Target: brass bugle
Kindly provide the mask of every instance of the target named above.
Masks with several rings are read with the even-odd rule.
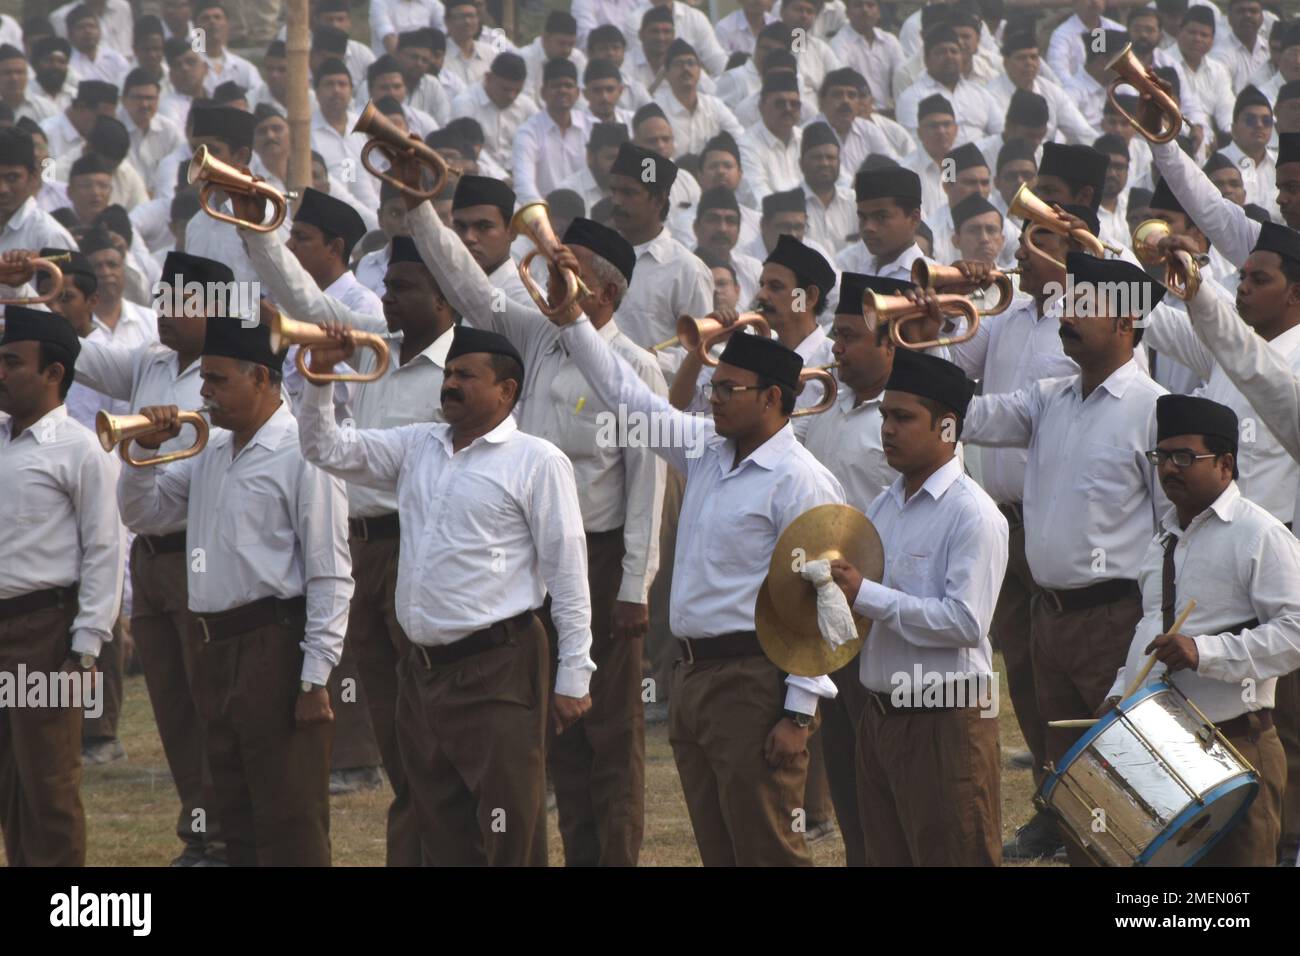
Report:
[[[204,212],[214,219],[261,233],[273,232],[281,226],[288,212],[288,202],[298,196],[294,192],[282,193],[265,181],[214,157],[204,144],[196,150],[188,168],[187,181],[191,184],[200,183],[199,202]],[[269,223],[250,222],[217,210],[209,203],[213,189],[220,189],[228,193],[262,197],[272,203],[273,217]]]
[[[51,303],[61,295],[64,277],[62,272],[55,263],[68,261],[72,257],[67,252],[47,257],[33,256],[18,263],[0,263],[0,284],[17,287],[31,280],[37,271],[44,271],[49,274],[52,288],[43,295],[8,298],[0,298],[0,305],[17,305],[26,306]]]
[[[1172,233],[1168,223],[1158,219],[1151,219],[1140,223],[1135,229],[1132,237],[1134,254],[1145,267],[1165,265],[1164,284],[1171,294],[1184,301],[1195,295],[1201,283],[1200,262],[1185,250],[1174,250],[1172,255],[1159,249],[1159,242]]]
[[[364,134],[369,138],[361,153],[361,163],[367,172],[413,198],[421,200],[432,200],[441,192],[448,178],[449,170],[447,163],[440,154],[418,137],[404,132],[370,102],[364,109],[353,128],[353,132]],[[412,187],[394,177],[375,168],[368,157],[376,149],[380,150],[392,164],[397,158],[397,153],[409,153],[414,160],[432,173],[435,184],[428,191]]]
[[[155,433],[160,430],[147,416],[138,414],[114,415],[102,410],[96,416],[96,432],[101,445],[108,452],[118,445],[120,456],[125,463],[134,467],[146,467],[180,460],[192,457],[202,451],[208,441],[209,429],[207,421],[199,411],[180,411],[178,417],[180,424],[191,424],[197,433],[192,447],[142,459],[133,458],[130,453],[131,441],[138,437]]]
[[[310,350],[316,347],[336,344],[334,338],[321,326],[292,319],[275,309],[270,309],[270,348],[277,353],[291,345],[300,346],[295,361],[298,370],[305,380],[317,385],[333,382],[354,382],[363,383],[377,381],[387,370],[390,358],[388,344],[378,335],[351,329],[352,339],[357,346],[371,349],[375,354],[376,366],[370,373],[317,373],[310,370],[308,362]]]
[[[881,295],[869,289],[863,295],[863,315],[871,327],[878,327],[881,322],[889,323],[891,338],[898,347],[918,350],[961,343],[973,338],[979,328],[980,314],[970,299],[954,294],[941,294],[937,296],[940,309],[946,317],[962,315],[967,321],[967,330],[959,336],[941,336],[935,339],[915,343],[906,341],[900,336],[900,327],[907,322],[925,319],[929,315],[926,307],[904,296]]]
[[[918,258],[913,263],[911,277],[914,284],[933,291],[967,296],[981,288],[982,284],[972,281],[957,267],[934,264],[923,258]],[[1000,314],[1009,307],[1015,292],[1011,276],[1019,275],[1019,268],[1010,270],[990,270],[989,281],[998,290],[1000,298],[996,308],[980,310],[980,316],[990,316]]]
[[[573,307],[580,293],[590,297],[591,291],[577,274],[571,270],[562,270],[566,285],[566,293],[562,303],[553,307],[548,304],[545,294],[532,277],[529,267],[535,255],[540,254],[553,264],[560,244],[550,221],[548,204],[542,200],[523,205],[511,219],[509,230],[511,240],[520,235],[527,235],[536,248],[528,252],[519,263],[518,270],[521,281],[541,312],[549,317],[563,314]]]
[[[1158,85],[1154,76],[1132,51],[1132,44],[1128,43],[1107,65],[1106,69],[1117,73],[1117,78],[1111,81],[1107,89],[1108,100],[1119,114],[1129,121],[1136,130],[1148,141],[1158,144],[1170,142],[1176,138],[1183,126],[1183,117],[1177,103]],[[1140,96],[1145,95],[1151,98],[1161,111],[1161,128],[1155,131],[1147,130],[1122,108],[1117,98],[1117,88],[1125,84],[1132,86]]]
[[[816,381],[822,382],[823,388],[823,398],[815,405],[793,411],[791,417],[799,417],[823,413],[833,407],[837,397],[838,385],[836,377],[828,370],[837,366],[833,365],[824,367],[812,367],[801,370],[799,377],[801,385],[800,392],[809,382]]]
[[[725,326],[713,316],[698,318],[683,316],[679,318],[674,336],[654,346],[653,350],[657,351],[679,344],[688,351],[696,351],[704,365],[715,366],[719,363],[709,353],[713,346],[744,326],[752,326],[759,335],[770,336],[770,327],[762,315],[756,312],[741,312],[733,326]]]
[[[1123,253],[1120,249],[1104,242],[1083,228],[1073,228],[1052,209],[1050,205],[1035,195],[1025,182],[1017,191],[1008,207],[1008,215],[1031,223],[1025,234],[1025,244],[1030,252],[1061,270],[1066,268],[1065,263],[1050,256],[1032,241],[1036,230],[1041,229],[1065,236],[1083,246],[1086,251],[1101,259],[1107,251],[1117,254]]]

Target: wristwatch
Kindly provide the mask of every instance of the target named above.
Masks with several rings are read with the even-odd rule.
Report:
[[[300,684],[300,691],[305,694],[322,688],[326,685],[316,684],[306,680],[302,680]]]
[[[784,710],[784,717],[789,720],[801,729],[808,729],[812,724],[814,720],[814,716],[790,710]]]
[[[69,660],[75,662],[82,669],[88,671],[94,668],[97,663],[97,656],[86,652],[79,653],[72,650],[69,654]]]

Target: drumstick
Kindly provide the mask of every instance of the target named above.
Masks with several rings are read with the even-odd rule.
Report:
[[[1143,669],[1125,691],[1121,699],[1127,699],[1145,682],[1157,659],[1153,653],[1148,659]],[[1097,718],[1048,721],[1048,726],[1054,728],[1073,729],[1090,727],[1099,722]],[[1178,633],[1196,605],[1196,601],[1192,599],[1174,623],[1169,633]]]
[[[1153,653],[1148,659],[1144,667],[1124,692],[1122,699],[1126,699],[1142,686],[1157,660]],[[1196,605],[1196,601],[1192,598],[1167,633],[1173,634],[1179,632]]]

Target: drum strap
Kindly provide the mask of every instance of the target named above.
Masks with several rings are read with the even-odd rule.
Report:
[[[1174,553],[1178,542],[1178,536],[1170,532],[1167,536],[1164,547],[1164,555],[1162,573],[1162,621],[1163,633],[1168,633],[1174,622],[1176,597]]]

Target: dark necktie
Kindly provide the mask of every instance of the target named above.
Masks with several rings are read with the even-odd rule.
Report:
[[[1175,567],[1174,554],[1179,538],[1172,533],[1168,533],[1167,539],[1165,543],[1162,576],[1162,601],[1163,633],[1168,633],[1173,626],[1175,615]]]

